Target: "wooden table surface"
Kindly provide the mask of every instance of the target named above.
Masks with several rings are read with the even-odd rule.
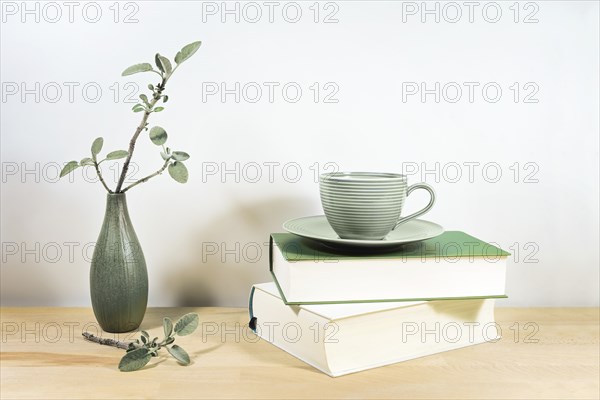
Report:
[[[330,378],[268,343],[256,338],[246,327],[248,318],[246,309],[222,308],[150,308],[142,325],[153,336],[162,336],[162,316],[174,318],[192,311],[200,313],[201,325],[193,335],[176,339],[192,355],[193,363],[186,367],[178,365],[170,356],[156,357],[142,370],[129,373],[119,372],[117,366],[124,351],[84,341],[82,331],[97,333],[98,327],[89,308],[1,308],[2,336],[0,358],[0,398],[86,399],[103,398],[149,398],[172,399],[195,398],[408,398],[413,399],[452,398],[493,399],[583,398],[596,399],[600,398],[599,377],[599,308],[550,308],[496,309],[496,317],[504,335],[501,340],[336,378]],[[104,338],[116,335],[99,332]],[[117,338],[128,339],[127,333]]]

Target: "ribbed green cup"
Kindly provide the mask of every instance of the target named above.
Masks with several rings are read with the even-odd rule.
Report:
[[[386,235],[400,224],[425,213],[434,205],[435,195],[431,187],[423,183],[407,187],[407,176],[390,173],[354,172],[337,172],[321,174],[319,182],[321,201],[327,220],[336,233],[343,239],[374,240],[384,239]],[[401,218],[401,213],[406,198],[414,189],[425,189],[431,194],[431,201],[426,207],[414,214]]]

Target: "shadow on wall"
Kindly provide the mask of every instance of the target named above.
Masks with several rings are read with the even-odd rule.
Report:
[[[311,214],[311,203],[308,199],[290,198],[284,197],[256,203],[243,203],[238,201],[230,208],[228,213],[215,216],[202,230],[189,236],[188,245],[191,263],[173,266],[177,273],[165,277],[163,290],[177,294],[177,306],[229,306],[246,307],[251,284],[270,281],[268,243],[270,232],[283,232],[282,223],[289,219]]]

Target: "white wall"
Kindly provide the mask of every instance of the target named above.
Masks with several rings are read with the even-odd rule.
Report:
[[[166,174],[128,193],[130,211],[150,269],[150,305],[199,304],[244,306],[251,283],[269,280],[265,242],[289,218],[321,213],[315,173],[331,166],[344,170],[405,171],[413,183],[424,180],[436,187],[439,201],[427,217],[450,230],[463,230],[485,240],[497,242],[514,254],[509,265],[506,306],[590,306],[599,304],[598,197],[599,167],[598,2],[546,1],[520,3],[517,23],[513,2],[479,3],[469,23],[469,8],[459,1],[463,18],[452,24],[457,9],[430,1],[426,6],[442,10],[439,24],[434,15],[414,13],[421,2],[349,2],[321,3],[318,24],[310,2],[279,3],[269,23],[268,7],[259,1],[263,19],[251,24],[257,9],[237,3],[244,14],[236,24],[234,16],[206,13],[222,3],[141,1],[120,4],[117,24],[112,2],[98,3],[103,15],[93,24],[95,5],[78,4],[69,23],[68,7],[58,1],[63,17],[55,23],[56,7],[38,3],[39,16],[24,13],[20,2],[2,2],[1,52],[2,242],[1,305],[89,305],[88,282],[89,257],[103,218],[104,192],[99,184],[87,182],[80,170],[69,180],[57,181],[57,163],[87,157],[93,137],[105,136],[105,149],[125,149],[140,116],[131,112],[125,95],[134,81],[142,91],[154,75],[120,78],[120,72],[132,63],[151,61],[156,50],[172,57],[182,45],[201,38],[202,49],[176,73],[168,88],[170,99],[164,112],[152,117],[152,123],[166,127],[172,148],[189,151],[190,183],[178,185]],[[142,137],[134,155],[138,178],[158,168],[161,161],[155,146]],[[252,83],[237,104],[232,93],[223,100],[205,90],[224,81],[229,89],[256,81],[263,89],[262,98],[254,104]],[[441,99],[408,94],[414,83],[432,88],[440,82]],[[295,103],[285,99],[280,88],[290,82],[301,86],[303,96]],[[277,82],[273,102],[269,102],[266,82]],[[318,81],[321,99],[315,103],[311,86]],[[233,169],[240,165],[239,183],[234,173],[221,175],[223,168]],[[285,21],[294,18],[296,3],[303,11],[298,23]],[[322,100],[337,87],[336,104]],[[409,202],[416,209],[426,198],[415,195]],[[499,22],[490,23],[498,5],[502,12]],[[137,23],[123,23],[123,17],[133,12]],[[472,103],[465,82],[475,82]],[[454,103],[456,84],[462,88],[462,98]],[[338,23],[323,23],[323,18],[331,13]],[[100,87],[103,93],[94,104],[94,87]],[[21,84],[33,91],[21,99]],[[270,183],[268,163],[277,163]],[[263,177],[252,184],[258,164]],[[501,87],[501,97],[494,103],[495,87]],[[62,95],[55,103],[56,86],[62,87]],[[207,175],[216,164],[221,172]],[[88,83],[87,99],[81,90]],[[481,91],[488,84],[487,100]],[[302,176],[294,182],[297,168]],[[69,85],[75,88],[70,100]]]

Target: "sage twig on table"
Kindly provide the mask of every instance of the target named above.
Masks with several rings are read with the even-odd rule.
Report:
[[[111,339],[98,337],[88,332],[81,333],[88,340],[103,345],[111,346],[126,350],[126,354],[121,359],[119,365],[119,370],[125,372],[135,371],[142,368],[149,362],[151,358],[157,356],[160,349],[164,347],[181,365],[189,365],[191,361],[187,352],[179,346],[174,344],[175,336],[185,336],[194,332],[198,326],[199,322],[198,314],[190,313],[183,316],[174,324],[170,318],[166,317],[163,319],[164,339],[159,342],[157,337],[151,340],[148,332],[142,330],[140,338],[130,342],[124,342]]]
[[[83,332],[82,335],[89,341],[104,345],[115,347],[122,349],[128,350],[133,342],[125,342],[112,339],[108,338],[104,338],[98,337],[88,332]]]

